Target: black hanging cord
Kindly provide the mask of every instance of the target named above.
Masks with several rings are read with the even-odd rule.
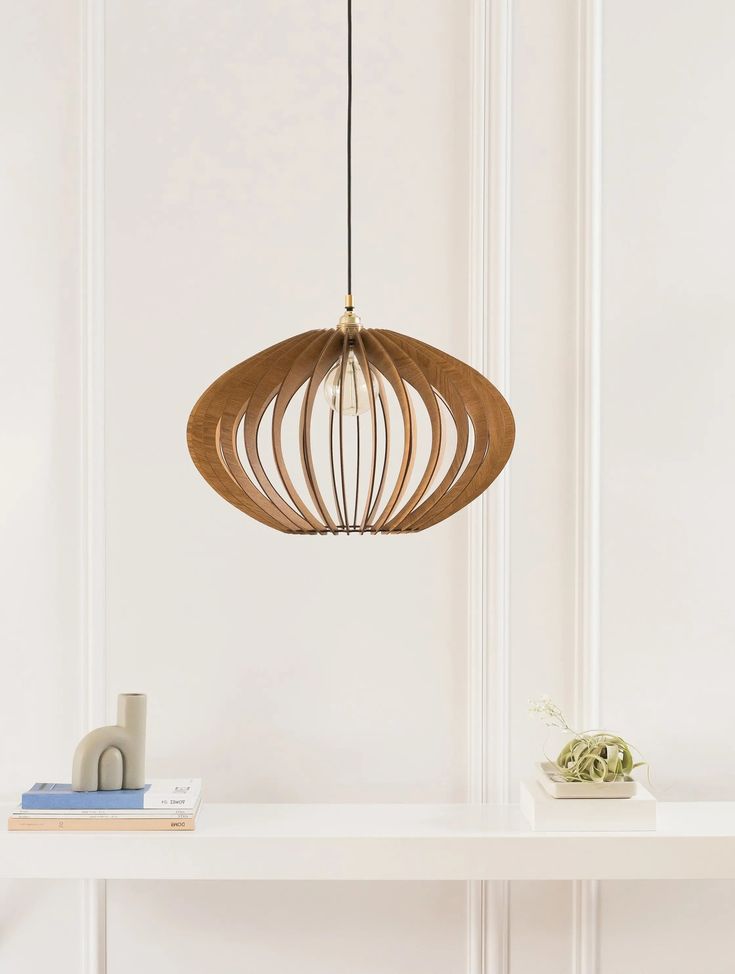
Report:
[[[347,121],[347,294],[352,295],[352,0],[347,0],[348,80]],[[351,306],[346,310],[352,310]],[[352,301],[351,297],[347,300]]]

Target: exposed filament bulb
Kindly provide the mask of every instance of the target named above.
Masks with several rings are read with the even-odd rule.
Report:
[[[325,377],[323,386],[324,396],[330,408],[347,416],[357,416],[364,413],[370,409],[370,390],[362,368],[353,350],[349,349],[344,371],[344,389],[342,389],[342,361],[337,362]],[[373,383],[373,394],[375,394],[375,381],[371,371],[371,379]]]

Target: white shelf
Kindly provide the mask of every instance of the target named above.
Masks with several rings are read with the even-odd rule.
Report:
[[[202,807],[195,833],[23,833],[0,831],[0,878],[76,878],[210,880],[451,880],[688,879],[735,878],[735,802],[713,803],[660,803],[658,831],[631,833],[535,833],[530,831],[517,806],[445,805],[322,805],[212,804]],[[12,806],[0,806],[4,824]]]

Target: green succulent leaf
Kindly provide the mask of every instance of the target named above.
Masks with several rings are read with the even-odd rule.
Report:
[[[561,776],[568,781],[610,782],[624,780],[634,768],[641,766],[644,762],[635,762],[631,745],[619,736],[603,732],[591,732],[577,735],[562,748],[555,762]]]

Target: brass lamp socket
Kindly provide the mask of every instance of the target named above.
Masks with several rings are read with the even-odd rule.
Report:
[[[354,303],[352,294],[345,295],[345,312],[340,318],[338,322],[338,327],[343,331],[350,329],[357,329],[361,328],[361,319],[354,309]]]

